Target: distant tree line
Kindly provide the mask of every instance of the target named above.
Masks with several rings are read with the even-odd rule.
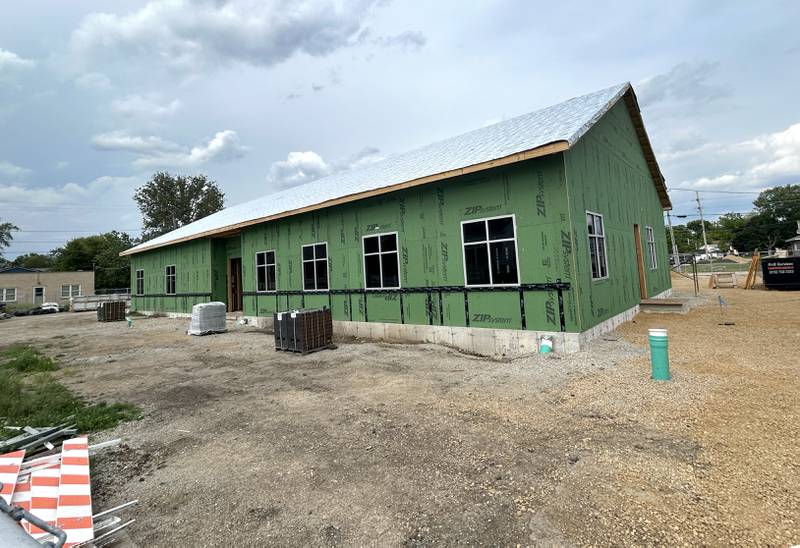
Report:
[[[763,191],[753,203],[755,209],[749,213],[729,213],[722,215],[715,221],[705,221],[706,238],[709,244],[715,243],[723,251],[733,248],[741,253],[751,252],[756,250],[769,251],[782,246],[786,240],[796,235],[797,223],[800,218],[800,185],[792,184],[773,188]],[[675,239],[679,252],[688,254],[703,247],[702,231],[703,225],[699,219],[673,226]],[[671,245],[669,230],[667,227],[667,238]]]
[[[95,287],[99,289],[130,287],[130,257],[120,257],[119,253],[133,246],[161,235],[223,209],[224,205],[224,195],[215,181],[202,174],[191,176],[173,175],[166,172],[157,172],[142,186],[136,190],[133,198],[141,211],[143,231],[140,237],[116,231],[71,239],[62,246],[45,253],[30,253],[18,256],[12,260],[5,260],[0,253],[0,267],[17,266],[29,268],[44,268],[62,271],[95,270]],[[19,230],[15,224],[0,219],[0,252],[11,244],[15,230]]]

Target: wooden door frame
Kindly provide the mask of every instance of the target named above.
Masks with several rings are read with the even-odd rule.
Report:
[[[634,224],[634,238],[635,242],[637,267],[639,276],[640,296],[641,299],[648,299],[645,271],[644,256],[642,245],[640,224]]]
[[[242,282],[242,262],[240,257],[235,257],[227,259],[227,294],[228,298],[227,307],[228,312],[242,311],[243,307]],[[233,284],[234,276],[236,276],[238,282],[236,285],[238,290],[236,295],[234,295],[233,288]],[[233,267],[234,261],[238,261],[238,272],[235,272]]]

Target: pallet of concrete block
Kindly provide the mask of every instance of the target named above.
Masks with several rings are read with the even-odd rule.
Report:
[[[225,303],[219,302],[210,302],[197,304],[193,306],[190,326],[188,330],[188,334],[193,335],[205,335],[226,332],[226,307]]]
[[[126,316],[126,301],[111,301],[109,302],[103,302],[98,305],[97,312],[97,321],[101,322],[124,321]]]
[[[303,354],[329,348],[334,348],[332,341],[332,318],[330,308],[304,309],[278,313],[274,313],[275,351],[297,352]]]

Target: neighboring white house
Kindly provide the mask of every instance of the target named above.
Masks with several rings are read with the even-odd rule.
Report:
[[[797,235],[785,241],[789,245],[788,254],[791,256],[800,256],[800,219],[797,222]]]
[[[714,244],[709,244],[706,246],[704,246],[694,252],[696,260],[700,261],[714,259],[718,259],[723,257],[726,255],[720,249],[718,245]]]

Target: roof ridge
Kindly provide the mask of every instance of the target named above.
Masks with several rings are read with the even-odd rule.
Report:
[[[220,233],[282,216],[287,216],[360,198],[367,194],[393,191],[404,185],[422,184],[463,174],[468,167],[486,165],[482,169],[499,165],[499,159],[509,159],[504,164],[544,154],[523,155],[553,145],[546,154],[565,150],[576,143],[632,87],[629,81],[575,97],[508,119],[389,156],[377,162],[332,174],[310,182],[276,191],[229,207],[127,250],[123,254],[131,254],[165,245]]]

